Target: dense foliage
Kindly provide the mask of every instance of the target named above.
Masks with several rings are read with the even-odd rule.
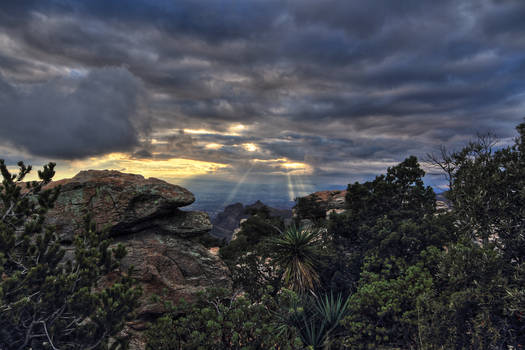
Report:
[[[220,249],[220,256],[224,259],[230,270],[234,285],[234,289],[241,289],[247,293],[254,300],[260,300],[264,294],[267,286],[271,286],[274,294],[281,289],[282,281],[282,275],[274,264],[269,264],[268,260],[271,250],[267,243],[270,238],[278,236],[284,227],[284,223],[282,219],[277,217],[270,217],[268,208],[262,207],[261,209],[252,211],[250,217],[242,223],[236,238],[230,242],[230,244]]]
[[[0,349],[108,349],[110,338],[114,338],[112,349],[124,344],[116,339],[137,303],[140,290],[134,287],[132,278],[126,276],[105,287],[99,285],[100,279],[105,274],[118,270],[120,259],[126,254],[122,245],[109,250],[110,242],[105,234],[96,231],[87,222],[85,231],[76,237],[69,253],[64,250],[58,236],[51,228],[44,225],[45,214],[52,207],[59,193],[59,187],[46,190],[42,187],[50,182],[54,174],[54,164],[50,163],[38,172],[40,180],[23,183],[25,177],[32,169],[19,162],[19,172],[16,176],[9,172],[3,160],[0,160],[0,169],[3,179],[0,190]]]
[[[201,295],[196,302],[189,304],[183,301],[176,305],[169,307],[170,312],[160,318],[157,322],[148,332],[148,350],[215,349],[219,350],[234,349],[257,350],[283,350],[304,349],[295,329],[291,328],[281,329],[279,323],[275,322],[282,313],[281,307],[290,302],[283,296],[276,300],[268,296],[263,297],[260,302],[254,303],[242,296],[228,294],[227,290],[219,289],[211,289]]]
[[[310,196],[296,198],[296,202],[295,211],[298,219],[306,219],[311,221],[315,223],[323,223],[326,217],[326,213],[325,209],[320,206],[319,203],[320,198],[315,194],[308,195]]]
[[[435,277],[433,297],[430,301],[429,327],[430,341],[448,347],[486,349],[511,347],[520,348],[525,344],[524,295],[525,282],[524,278],[525,234],[525,123],[517,127],[519,135],[512,146],[495,149],[496,142],[488,136],[471,143],[459,152],[449,152],[442,150],[440,159],[433,157],[434,162],[446,171],[450,184],[450,190],[447,195],[453,205],[454,230],[460,238],[440,257]]]

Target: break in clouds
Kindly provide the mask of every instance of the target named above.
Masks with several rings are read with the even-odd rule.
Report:
[[[111,1],[43,1],[9,2],[0,7],[0,147],[16,149],[41,159],[72,160],[122,151],[134,159],[162,159],[181,158],[228,164],[218,172],[235,176],[250,172],[269,176],[285,169],[283,162],[306,164],[312,177],[341,184],[376,174],[411,154],[422,156],[444,144],[457,148],[479,133],[491,131],[504,140],[514,136],[514,128],[525,116],[525,7],[524,1],[463,0],[459,1],[351,1],[347,0],[247,1]]]

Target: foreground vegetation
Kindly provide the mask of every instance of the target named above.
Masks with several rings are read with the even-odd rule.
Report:
[[[230,268],[235,292],[219,289],[206,290],[194,303],[166,304],[168,312],[152,324],[146,335],[148,349],[372,349],[521,349],[525,343],[525,123],[517,127],[519,135],[512,146],[497,148],[490,138],[483,137],[457,152],[442,150],[440,155],[428,158],[448,177],[450,187],[446,195],[451,204],[450,210],[437,210],[435,192],[423,184],[424,173],[415,157],[409,157],[372,181],[347,185],[346,212],[327,218],[314,201],[298,201],[298,212],[315,224],[308,227],[288,226],[262,208],[243,223],[237,238],[219,252]],[[0,161],[3,180],[0,192],[0,349],[102,349],[126,347],[125,339],[118,339],[125,322],[132,317],[140,291],[125,271],[119,271],[119,261],[125,254],[123,247],[110,249],[110,241],[87,223],[85,232],[75,239],[73,258],[67,259],[57,234],[43,225],[46,212],[56,199],[59,190],[42,190],[54,174],[52,164],[44,168],[39,181],[30,183],[24,192],[18,186],[30,169],[21,164],[19,175],[11,175]],[[118,271],[122,278],[107,288],[100,287],[100,277],[111,271]]]
[[[301,216],[313,220],[316,226],[305,229],[285,228],[283,222],[263,209],[244,223],[237,239],[221,249],[221,254],[230,267],[236,288],[245,292],[242,296],[222,294],[218,297],[205,296],[188,310],[177,309],[157,323],[150,333],[150,349],[432,349],[521,349],[525,343],[525,123],[517,127],[519,135],[512,146],[497,148],[490,137],[483,137],[457,152],[448,152],[444,147],[439,156],[429,156],[429,160],[447,175],[451,189],[445,194],[451,205],[450,210],[437,210],[435,192],[423,184],[424,173],[415,157],[411,157],[369,182],[349,184],[346,198],[346,213],[327,218],[313,200],[300,200],[297,209]]]

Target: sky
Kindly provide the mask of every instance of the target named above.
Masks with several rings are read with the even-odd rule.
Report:
[[[53,161],[57,163],[57,178],[71,177],[82,169],[113,169],[160,178],[186,186],[199,194],[217,193],[226,204],[235,200],[241,192],[255,198],[263,194],[289,200],[314,190],[343,187],[350,182],[369,180],[412,154],[422,159],[445,145],[453,151],[482,133],[493,132],[502,144],[510,143],[525,114],[525,1],[481,0],[288,0],[138,0],[116,1],[27,0],[3,2],[0,11],[0,156],[13,166],[20,159],[37,166]],[[443,179],[428,167],[427,183],[442,190]]]

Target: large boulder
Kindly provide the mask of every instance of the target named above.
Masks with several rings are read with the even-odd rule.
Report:
[[[49,215],[48,222],[56,227],[65,241],[71,241],[75,234],[82,229],[85,215],[89,212],[92,220],[96,223],[99,229],[108,228],[112,235],[126,234],[131,231],[135,230],[135,226],[143,226],[154,218],[163,217],[172,217],[177,208],[185,206],[194,202],[195,198],[191,192],[179,186],[173,185],[161,180],[153,178],[145,179],[142,175],[126,174],[117,171],[101,170],[82,171],[72,178],[59,181],[50,185],[52,186],[61,185],[62,188],[54,209]],[[202,228],[198,233],[209,230],[208,226]],[[182,212],[176,213],[178,218],[186,214]]]
[[[185,211],[178,208],[191,204],[195,199],[193,194],[186,189],[155,178],[146,179],[142,176],[105,170],[99,171],[90,170],[81,172],[72,178],[53,182],[48,187],[60,185],[61,191],[54,208],[47,214],[47,223],[55,226],[66,249],[70,247],[74,237],[82,228],[85,222],[85,216],[89,213],[92,221],[101,229],[109,230],[115,244],[122,243],[127,249],[127,255],[122,262],[124,268],[134,266],[136,276],[144,291],[137,319],[131,326],[141,330],[145,322],[163,311],[162,305],[151,302],[151,296],[155,295],[164,296],[175,303],[182,298],[190,302],[197,293],[208,287],[220,287],[231,288],[231,282],[227,268],[220,258],[198,242],[198,237],[208,234],[212,227],[209,216],[205,212]]]

